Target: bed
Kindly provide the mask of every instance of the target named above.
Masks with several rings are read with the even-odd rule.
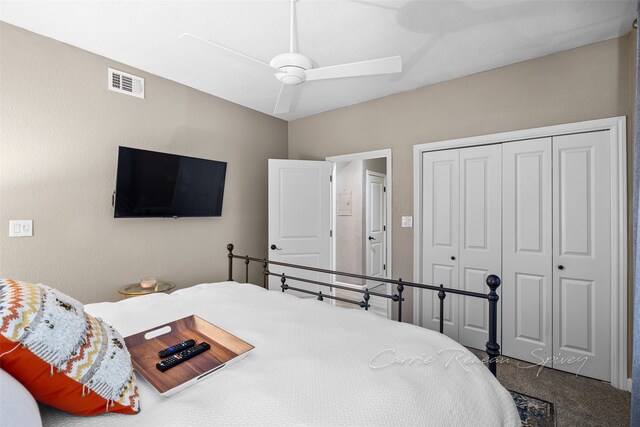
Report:
[[[457,425],[520,426],[520,419],[510,394],[472,353],[444,335],[408,324],[390,321],[363,310],[348,309],[265,289],[252,284],[229,281],[203,284],[165,294],[154,294],[113,303],[86,304],[85,311],[112,324],[124,337],[176,319],[195,314],[256,346],[243,360],[218,371],[170,398],[162,397],[143,379],[139,377],[140,413],[136,415],[106,414],[90,417],[78,417],[44,406],[40,407],[44,426],[119,426],[125,424],[148,426],[167,425]]]

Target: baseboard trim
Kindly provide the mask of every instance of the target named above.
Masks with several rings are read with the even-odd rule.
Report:
[[[366,287],[363,285],[358,285],[350,283],[338,281],[336,280],[332,283],[346,287],[357,290],[362,290]],[[343,291],[347,292],[349,291],[345,290]]]

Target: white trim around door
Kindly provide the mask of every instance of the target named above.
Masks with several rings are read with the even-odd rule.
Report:
[[[627,328],[628,324],[627,305],[627,253],[628,247],[627,224],[627,178],[626,155],[626,116],[616,117],[537,128],[429,143],[415,145],[413,150],[414,184],[414,281],[422,282],[420,263],[422,246],[422,225],[420,219],[422,215],[422,156],[424,152],[508,142],[585,132],[608,130],[609,134],[611,177],[611,284],[611,383],[615,388],[626,390],[628,386],[627,369]],[[414,298],[414,324],[419,324],[419,317],[421,310],[419,298]]]

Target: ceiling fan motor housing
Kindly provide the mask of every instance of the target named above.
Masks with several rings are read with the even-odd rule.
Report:
[[[305,71],[313,68],[313,66],[310,59],[303,55],[296,53],[284,53],[274,57],[270,63],[271,66],[281,71],[282,72],[275,74],[276,78],[284,84],[293,85],[297,85],[303,83],[306,79],[306,75]]]

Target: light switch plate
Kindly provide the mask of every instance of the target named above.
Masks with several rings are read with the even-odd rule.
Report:
[[[33,236],[33,220],[9,220],[9,237],[29,237]]]
[[[402,216],[402,225],[400,225],[404,228],[412,228],[412,216]]]

